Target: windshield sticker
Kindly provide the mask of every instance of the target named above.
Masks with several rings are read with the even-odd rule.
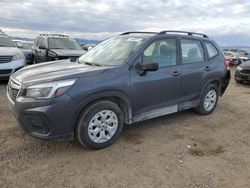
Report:
[[[133,42],[137,42],[137,43],[142,41],[142,39],[140,38],[128,38],[127,41]]]

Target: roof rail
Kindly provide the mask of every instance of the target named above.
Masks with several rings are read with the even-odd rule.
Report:
[[[162,31],[157,34],[173,33],[180,33],[187,34],[189,36],[197,35],[201,36],[205,38],[209,38],[206,34],[193,32],[182,31],[168,30],[164,30],[166,31]]]
[[[159,34],[156,32],[151,32],[137,31],[133,31],[129,32],[125,32],[119,35],[135,34],[137,33],[140,34]]]
[[[63,34],[41,34],[38,36],[45,36],[58,37],[67,37],[67,38],[70,36]]]

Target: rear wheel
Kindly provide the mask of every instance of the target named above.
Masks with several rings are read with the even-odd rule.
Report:
[[[213,84],[209,84],[204,91],[201,97],[199,106],[195,109],[197,113],[201,114],[202,115],[207,115],[213,112],[217,104],[218,98],[218,88],[217,86]]]
[[[107,147],[117,140],[123,128],[123,115],[122,111],[117,104],[109,101],[98,101],[87,108],[82,114],[79,120],[76,131],[76,136],[78,141],[83,145],[89,148],[94,149],[101,149]]]

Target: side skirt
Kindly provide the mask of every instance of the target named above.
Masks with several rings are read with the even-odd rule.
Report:
[[[190,101],[179,104],[169,106],[161,108],[155,109],[145,112],[144,112],[133,117],[133,119],[132,123],[138,122],[154,118],[169,114],[175,113],[176,112],[185,110],[196,107],[198,106],[200,101],[198,100],[193,100],[195,101]]]

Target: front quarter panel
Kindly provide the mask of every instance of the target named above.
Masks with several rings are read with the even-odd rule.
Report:
[[[120,93],[125,96],[129,96],[130,86],[129,73],[127,64],[121,65],[123,66],[112,68],[108,68],[104,71],[99,74],[95,74],[93,75],[89,74],[85,74],[79,77],[76,83],[68,92],[68,94],[72,96],[73,98],[81,103],[83,102],[85,103],[93,98],[94,99],[95,98],[91,96],[96,96],[97,94],[100,98],[104,96],[104,92],[105,93],[109,92],[112,97],[112,90],[115,94],[115,92]]]

